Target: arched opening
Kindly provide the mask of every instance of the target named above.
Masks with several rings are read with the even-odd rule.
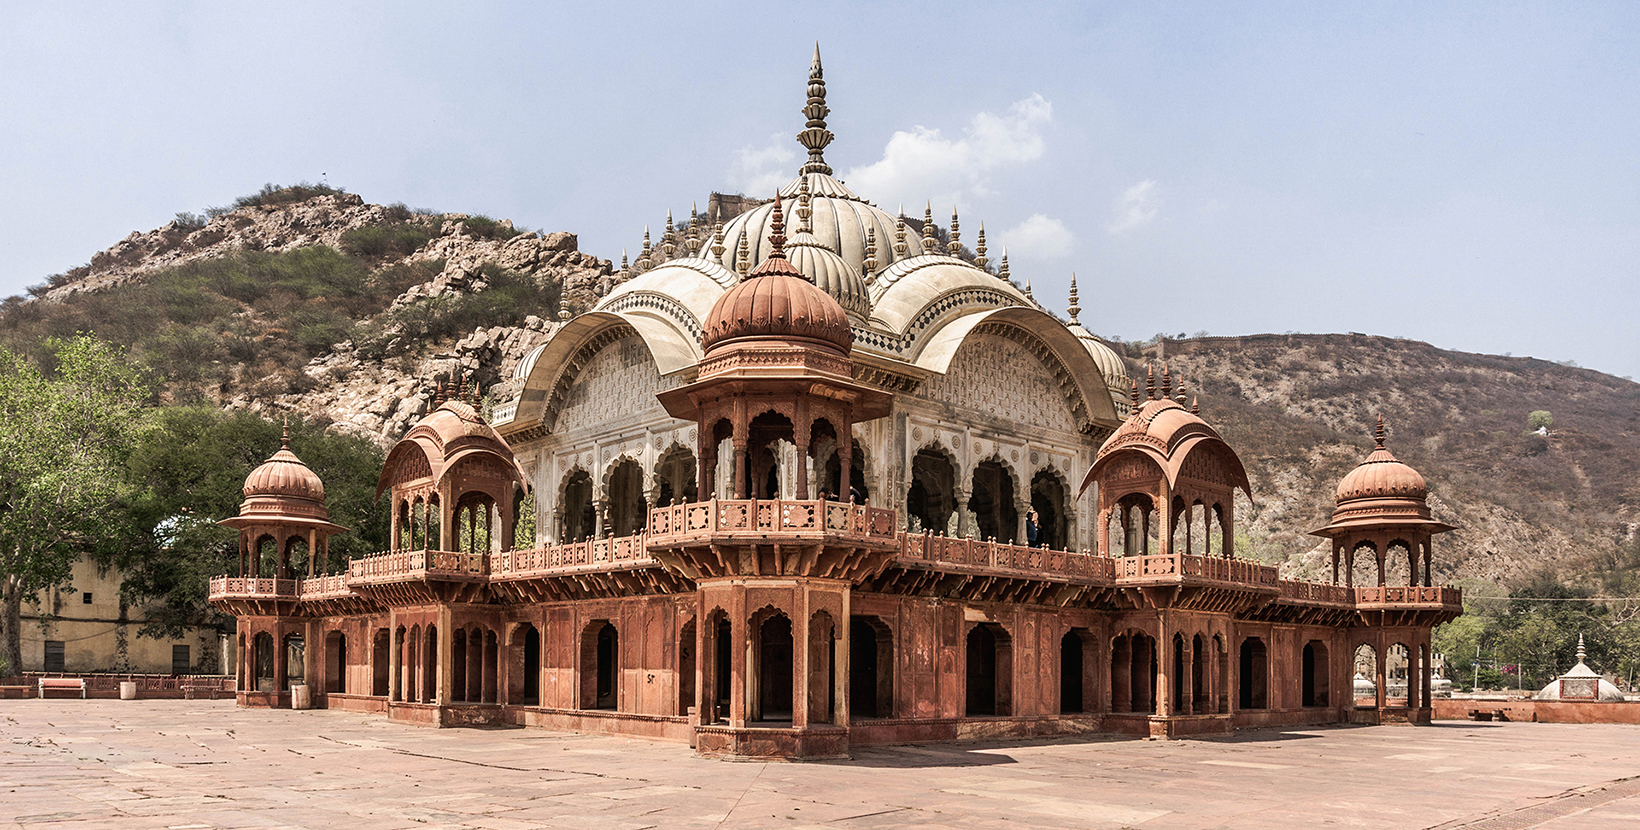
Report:
[[[1218,635],[1214,635],[1211,642],[1214,665],[1213,671],[1215,683],[1213,687],[1218,706],[1217,713],[1226,714],[1230,712],[1231,699],[1230,690],[1230,677],[1231,673],[1229,669],[1227,646],[1225,639]]]
[[[1209,700],[1208,690],[1212,688],[1207,674],[1211,665],[1211,655],[1207,653],[1207,643],[1201,634],[1195,634],[1191,640],[1191,674],[1192,714],[1207,714],[1216,710]]]
[[[465,654],[462,660],[462,683],[463,691],[459,693],[462,700],[472,703],[483,702],[483,692],[484,629],[474,627],[466,631],[466,643]]]
[[[457,551],[471,554],[491,552],[492,548],[493,530],[492,521],[495,514],[495,503],[493,498],[483,492],[467,492],[458,497],[454,519],[456,536],[455,547]]]
[[[793,633],[790,619],[781,612],[771,612],[753,628],[757,633],[757,641],[754,645],[757,666],[753,675],[757,682],[757,693],[753,698],[757,705],[757,710],[750,719],[768,721],[790,721],[793,713]]]
[[[1268,709],[1268,657],[1266,643],[1259,637],[1249,637],[1243,640],[1240,647],[1238,705],[1242,709]]]
[[[697,478],[697,459],[691,451],[683,446],[673,444],[658,462],[655,474],[655,507],[665,507],[679,503],[699,501]]]
[[[1413,668],[1408,647],[1402,643],[1395,643],[1386,650],[1386,684],[1385,705],[1393,707],[1405,707],[1409,705],[1409,690],[1411,686],[1410,679]]]
[[[1121,556],[1139,556],[1151,553],[1155,529],[1153,525],[1154,508],[1152,497],[1142,493],[1131,493],[1121,497],[1117,502],[1114,513],[1120,526],[1120,534],[1112,533],[1112,548],[1117,538],[1121,539]]]
[[[584,470],[577,469],[569,474],[564,483],[562,500],[560,508],[562,512],[562,530],[560,542],[579,542],[593,537],[596,527],[596,516],[593,498],[593,484],[590,474]]]
[[[1302,656],[1302,676],[1301,705],[1307,707],[1324,707],[1329,705],[1329,670],[1328,651],[1325,643],[1319,640],[1311,640],[1304,646]]]
[[[525,492],[523,488],[515,486],[512,503],[513,513],[512,544],[515,549],[531,549],[539,547],[537,506],[534,491]]]
[[[1182,634],[1175,633],[1171,640],[1171,670],[1168,684],[1170,696],[1170,711],[1175,714],[1188,714],[1188,702],[1185,697],[1185,640]]]
[[[835,625],[830,614],[825,611],[817,611],[812,616],[809,624],[807,697],[808,703],[808,719],[810,723],[835,723],[835,664],[836,638]]]
[[[346,693],[346,646],[344,634],[339,631],[329,631],[325,637],[325,693]]]
[[[1398,586],[1403,585],[1411,586],[1419,584],[1410,546],[1405,540],[1394,540],[1387,546],[1385,556],[1385,566],[1386,584]]]
[[[292,579],[312,575],[313,571],[309,547],[305,538],[294,536],[286,540],[284,563],[284,567],[280,576],[285,579]]]
[[[1356,707],[1377,707],[1377,682],[1378,660],[1376,648],[1369,644],[1360,644],[1352,656],[1353,674],[1351,688],[1352,701]]]
[[[708,642],[712,659],[711,671],[706,674],[711,684],[707,700],[713,711],[713,722],[727,722],[730,716],[733,687],[732,659],[733,655],[732,624],[722,612],[717,611],[711,629],[711,637]]]
[[[970,716],[1005,716],[1011,714],[1011,639],[1003,626],[993,623],[980,623],[969,630],[966,643],[966,713]]]
[[[956,535],[954,494],[956,478],[955,468],[947,456],[932,449],[926,448],[918,451],[912,459],[911,472],[912,482],[908,491],[906,505],[909,527],[912,532],[930,531],[936,534]]]
[[[275,676],[275,665],[274,642],[271,634],[264,632],[255,635],[254,642],[255,690],[262,692],[274,692],[278,690],[277,680]]]
[[[1132,635],[1131,658],[1128,670],[1132,701],[1132,712],[1151,713],[1156,710],[1155,687],[1154,682],[1158,658],[1155,638],[1141,632],[1136,632]]]
[[[830,454],[825,464],[825,471],[821,491],[840,501],[864,504],[869,502],[870,495],[866,480],[866,458],[862,448],[855,444],[852,448],[853,461],[850,471],[850,483],[845,488],[840,481],[842,477],[840,459],[836,452]]]
[[[382,628],[375,631],[372,653],[372,695],[385,698],[390,692],[391,649],[391,637],[388,629]]]
[[[425,645],[422,653],[424,663],[421,678],[421,693],[420,700],[425,703],[435,703],[438,673],[437,669],[438,647],[438,635],[436,626],[429,625],[425,632]]]
[[[618,632],[608,620],[593,620],[584,630],[582,640],[581,709],[616,709],[619,695],[618,682],[619,678],[618,665],[619,649]]]
[[[849,712],[851,718],[882,718],[893,717],[893,674],[894,662],[892,633],[888,626],[875,616],[857,616],[850,618]]]
[[[289,634],[284,637],[284,672],[285,676],[278,690],[284,691],[293,685],[306,683],[305,668],[305,640],[301,634]]]
[[[483,675],[482,702],[493,704],[499,702],[499,644],[497,632],[487,630],[485,633],[483,655]]]
[[[625,457],[616,464],[610,474],[608,490],[610,527],[607,534],[617,537],[629,536],[642,530],[647,520],[647,507],[643,490],[643,471],[637,461]]]
[[[1012,543],[1017,542],[1019,518],[1015,483],[1011,474],[1003,464],[994,460],[980,462],[974,470],[968,507],[974,513],[980,538]]]
[[[687,714],[689,707],[695,706],[697,662],[696,653],[697,625],[695,619],[691,618],[681,627],[678,639],[678,699],[675,714],[682,715]]]
[[[520,702],[524,705],[540,705],[541,659],[541,640],[539,630],[532,624],[525,623],[522,627],[522,651],[523,649],[521,694]]]
[[[408,701],[409,691],[410,665],[408,659],[412,656],[413,640],[404,626],[400,626],[395,630],[393,646],[397,659],[391,680],[391,699],[395,701]]]
[[[1360,541],[1348,553],[1349,559],[1348,568],[1349,578],[1348,585],[1356,587],[1369,587],[1383,585],[1380,576],[1381,570],[1376,546],[1371,541]]]
[[[1090,631],[1080,628],[1073,628],[1060,639],[1060,712],[1065,714],[1087,712],[1088,705],[1094,698],[1092,672],[1087,669],[1093,664],[1091,659],[1094,641]]]
[[[467,646],[469,634],[466,630],[458,629],[452,633],[452,701],[457,702],[467,702],[470,698],[468,692],[468,666],[470,659]]]
[[[1059,477],[1045,468],[1034,475],[1031,484],[1031,507],[1037,512],[1037,546],[1061,550],[1068,549],[1068,532],[1069,522],[1066,508],[1065,487]]]
[[[752,418],[748,426],[747,460],[748,468],[746,480],[748,484],[747,498],[778,498],[784,495],[782,484],[782,461],[788,449],[795,446],[794,430],[790,418],[773,411],[765,411]]]
[[[259,578],[286,578],[281,572],[281,567],[278,544],[271,535],[265,535],[258,538],[256,543],[255,566],[255,576]]]

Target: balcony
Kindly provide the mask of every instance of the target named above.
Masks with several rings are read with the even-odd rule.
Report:
[[[683,547],[714,542],[834,542],[887,549],[895,546],[897,514],[895,510],[834,501],[773,499],[769,500],[715,500],[656,508],[650,511],[649,548]]]
[[[299,580],[289,579],[255,578],[244,578],[222,576],[210,578],[208,598],[211,602],[237,600],[296,600],[299,596]]]
[[[348,579],[350,584],[391,582],[435,579],[461,581],[482,581],[488,573],[488,554],[428,550],[390,551],[350,561]]]
[[[659,564],[647,551],[648,534],[639,533],[624,537],[586,540],[534,549],[505,551],[490,555],[490,576],[495,580],[523,579],[580,572],[655,567]]]
[[[1248,586],[1263,589],[1276,589],[1278,581],[1277,567],[1241,560],[1173,554],[1124,557],[1112,559],[1115,571],[1114,576],[1117,583],[1147,584],[1161,582],[1213,582]]]
[[[900,546],[894,564],[901,566],[925,563],[930,566],[1035,578],[1044,577],[1101,584],[1113,581],[1115,560],[1090,553],[1034,548],[1014,544],[930,535],[900,534]]]

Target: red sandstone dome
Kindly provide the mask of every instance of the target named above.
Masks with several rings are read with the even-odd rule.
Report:
[[[1377,447],[1362,463],[1343,478],[1337,486],[1336,499],[1338,503],[1367,498],[1402,498],[1423,501],[1428,497],[1428,488],[1422,476],[1413,468],[1400,461],[1384,446],[1381,428]]]
[[[246,499],[272,496],[304,499],[324,503],[325,492],[322,480],[288,448],[288,440],[280,450],[250,473],[243,486],[243,494]]]
[[[853,335],[847,315],[837,300],[807,280],[784,256],[783,223],[777,198],[773,226],[774,252],[742,281],[719,298],[706,319],[702,337],[702,348],[709,352],[719,345],[747,338],[799,339],[817,341],[847,354],[852,347]]]

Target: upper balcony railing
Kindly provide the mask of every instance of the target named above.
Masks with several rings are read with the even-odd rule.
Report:
[[[489,571],[488,554],[429,550],[409,550],[383,553],[365,557],[349,562],[349,579],[373,581],[398,577],[418,576],[469,578],[486,576]]]
[[[1278,571],[1275,567],[1250,561],[1174,554],[1137,556],[1113,558],[1116,582],[1139,582],[1187,577],[1191,578],[1254,585],[1264,588],[1275,587],[1278,581]]]
[[[503,551],[490,556],[490,575],[495,578],[517,578],[568,571],[586,570],[610,567],[646,567],[658,564],[649,554],[646,547],[647,533],[637,533],[625,537],[597,539],[553,545],[535,549]]]
[[[1462,590],[1456,587],[1434,586],[1379,586],[1353,588],[1356,605],[1433,605],[1462,607]]]
[[[758,536],[763,535],[786,535],[812,537],[849,537],[893,543],[896,536],[896,511],[867,505],[821,500],[729,500],[717,499],[657,508],[650,510],[649,535],[651,543],[676,543],[722,535]]]
[[[300,598],[304,601],[312,601],[355,596],[348,585],[349,573],[338,573],[299,579],[297,590]]]
[[[1280,580],[1281,599],[1299,602],[1314,602],[1344,605],[1352,604],[1355,599],[1354,589],[1346,586],[1287,580]]]
[[[1023,575],[1047,575],[1099,582],[1109,582],[1113,577],[1112,560],[1089,553],[1038,548],[1007,543],[923,534],[900,534],[899,559],[926,562],[935,564],[1014,572]]]
[[[288,579],[258,578],[221,576],[211,578],[209,582],[209,598],[213,600],[220,599],[246,598],[265,599],[295,599],[299,596],[298,580]]]

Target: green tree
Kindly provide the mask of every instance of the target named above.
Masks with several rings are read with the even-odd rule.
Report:
[[[110,555],[109,542],[121,537],[122,505],[128,493],[123,465],[143,426],[143,408],[149,394],[143,376],[117,348],[84,335],[44,343],[42,367],[0,346],[0,577],[0,659],[13,667],[20,667],[20,604],[39,590],[65,582],[81,554]]]
[[[139,528],[119,562],[124,578],[123,591],[130,602],[147,605],[149,622],[140,634],[155,637],[175,637],[185,626],[206,625],[230,628],[230,620],[207,604],[208,579],[237,569],[237,532],[216,523],[237,513],[246,476],[280,447],[281,426],[249,411],[227,412],[204,406],[166,408],[155,413],[154,427],[132,454],[128,472],[135,492],[130,504],[130,527]],[[351,530],[330,540],[331,561],[317,565],[321,571],[342,569],[349,559],[385,549],[388,535],[388,511],[375,503],[375,488],[383,457],[381,450],[367,439],[329,432],[318,422],[296,421],[291,424],[291,449],[324,481],[331,520]]]
[[[1535,431],[1541,429],[1546,431],[1552,428],[1553,419],[1551,413],[1545,410],[1537,410],[1528,414],[1528,425],[1530,430]]]

